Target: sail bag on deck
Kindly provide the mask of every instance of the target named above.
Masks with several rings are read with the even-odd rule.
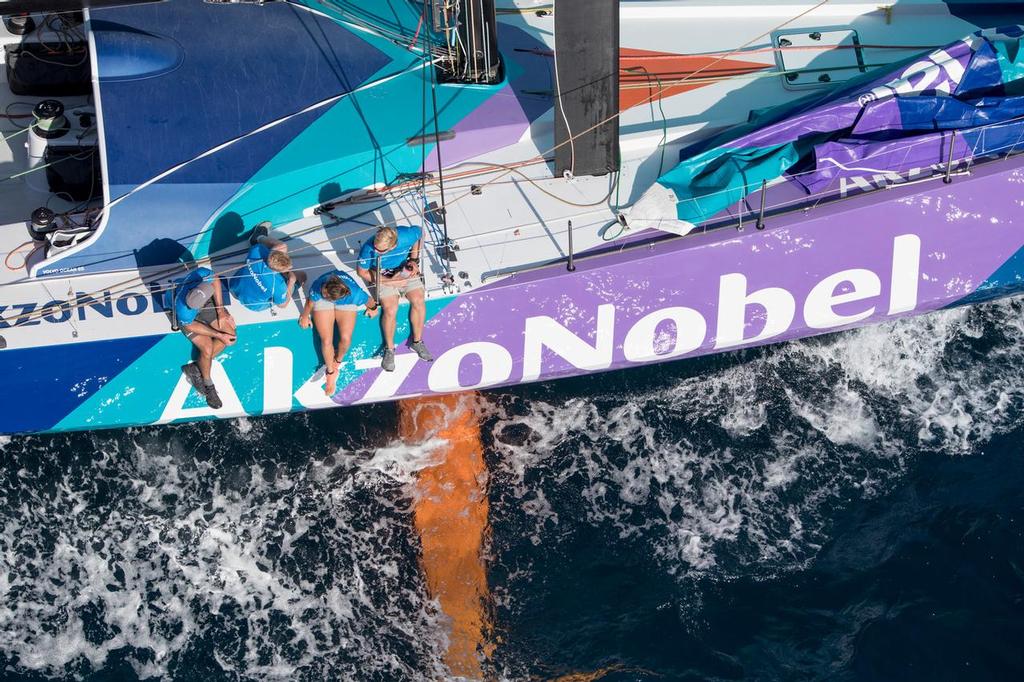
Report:
[[[966,38],[893,67],[871,73],[830,92],[764,111],[748,122],[681,153],[681,163],[666,173],[639,199],[628,216],[631,225],[685,234],[701,223],[712,220],[766,183],[790,182],[810,195],[836,193],[842,180],[877,175],[885,178],[913,174],[954,162],[1007,152],[1017,142],[1024,149],[1024,27],[1013,26],[980,31]]]

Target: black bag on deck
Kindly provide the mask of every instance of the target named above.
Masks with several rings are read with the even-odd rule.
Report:
[[[7,77],[11,92],[16,95],[36,97],[86,96],[91,93],[91,66],[86,42],[71,43],[68,51],[54,52],[38,43],[27,43],[5,46]]]

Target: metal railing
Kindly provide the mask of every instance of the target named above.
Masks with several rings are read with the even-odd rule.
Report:
[[[768,181],[762,181],[759,193],[759,205],[755,224],[758,230],[766,229],[768,218],[785,216],[798,212],[808,213],[824,204],[830,205],[875,194],[880,191],[932,182],[941,178],[944,184],[951,184],[957,176],[970,175],[972,166],[1000,162],[1018,156],[1024,142],[1024,129],[1014,143],[983,151],[981,155],[977,155],[978,145],[968,154],[959,159],[955,158],[955,143],[962,131],[951,130],[948,139],[945,164],[937,168],[901,164],[897,167],[885,170],[888,181],[854,193],[845,195],[833,186],[841,176],[837,175],[823,191],[812,193],[795,200],[787,200],[772,206],[767,205]],[[572,221],[568,221],[567,235],[568,255],[532,264],[498,269],[480,276],[481,283],[496,279],[546,269],[565,261],[568,272],[575,272],[577,262],[615,253],[628,252],[643,248],[652,249],[655,245],[693,237],[710,231],[733,227],[739,231],[744,230],[744,216],[743,205],[749,201],[750,195],[741,199],[735,215],[709,219],[696,224],[694,229],[683,235],[663,233],[630,244],[602,248],[582,254],[575,254]],[[970,129],[981,134],[978,143],[982,141],[984,132],[993,128],[1024,120],[1023,116]],[[904,147],[884,151],[889,154],[907,149],[907,156],[913,147],[923,144],[934,144],[936,139],[913,141]],[[918,178],[904,177],[913,172],[926,170],[932,168],[932,173]],[[804,175],[816,173],[816,169],[786,176],[787,181]],[[733,190],[724,190],[684,201],[695,201]],[[899,175],[901,179],[893,180],[892,175]],[[870,154],[861,161],[873,158]]]

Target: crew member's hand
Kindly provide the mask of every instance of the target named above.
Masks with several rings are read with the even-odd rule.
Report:
[[[218,319],[219,325],[222,329],[235,330],[237,327],[236,323],[232,315],[225,309],[219,307],[218,312]]]
[[[377,316],[379,312],[380,307],[379,305],[371,309],[371,308],[367,307],[365,311],[365,316],[372,319]]]
[[[410,277],[418,276],[420,271],[418,263],[410,261],[408,264],[409,269]]]
[[[298,321],[299,326],[304,329],[308,329],[311,325],[311,321],[309,316],[303,313],[304,314],[300,314]]]
[[[229,346],[234,344],[236,341],[236,335],[220,332],[217,338]]]

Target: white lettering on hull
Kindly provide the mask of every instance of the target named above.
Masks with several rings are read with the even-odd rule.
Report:
[[[616,347],[616,308],[612,303],[599,304],[593,325],[575,332],[550,316],[533,316],[524,320],[522,383],[554,375],[552,370],[545,371],[545,355],[554,355],[579,370],[593,371],[611,368]],[[781,336],[792,328],[798,303],[791,292],[777,286],[748,291],[748,278],[739,272],[720,276],[714,348],[719,350],[758,343]],[[883,283],[874,271],[856,267],[829,275],[812,287],[802,304],[803,321],[810,330],[826,330],[856,324],[878,313]],[[670,306],[646,314],[627,328],[621,344],[623,359],[636,363],[659,361],[696,352],[708,342],[708,325],[704,315],[690,307]],[[441,393],[492,386],[514,381],[515,356],[506,347],[491,341],[471,341],[446,350],[427,370],[427,385],[432,392]],[[308,410],[336,405],[322,390],[322,378],[310,379],[293,392],[293,355],[287,347],[270,347],[264,352],[263,387],[263,413],[290,411],[294,400]],[[893,239],[888,315],[912,312],[918,305],[921,241],[917,235],[905,234]],[[163,422],[245,412],[220,362],[214,362],[213,377],[224,403],[224,409],[216,412],[206,407],[184,408],[190,389],[184,377],[180,378],[159,421]],[[419,363],[414,352],[397,353],[395,372],[378,371],[357,404],[421,395],[400,391]],[[461,384],[460,373],[465,363],[475,356],[480,376]],[[379,368],[379,358],[356,359],[354,368],[365,371]],[[747,324],[748,313],[753,306],[755,323]],[[748,337],[748,327],[757,326],[761,330]]]
[[[705,340],[708,327],[704,318],[697,310],[685,307],[670,307],[650,313],[639,320],[628,331],[623,344],[624,357],[630,362],[647,362],[675,357],[697,350]],[[659,336],[658,331],[666,321],[674,324],[674,341],[672,347],[667,349],[665,335]]]
[[[507,349],[493,342],[472,342],[457,346],[445,352],[431,365],[428,376],[428,385],[431,391],[441,393],[481,388],[500,384],[510,379],[513,368],[513,358]],[[480,362],[480,378],[476,383],[460,385],[459,374],[463,360],[469,355],[476,355]]]
[[[816,285],[808,295],[804,307],[804,317],[806,325],[813,329],[827,329],[855,323],[864,320],[874,314],[876,308],[872,306],[858,313],[842,315],[835,312],[835,306],[864,300],[878,296],[881,291],[881,281],[875,273],[865,269],[852,269],[837,273],[826,278]],[[850,291],[836,294],[837,288],[844,283],[851,285]]]
[[[204,404],[200,407],[186,408],[185,403],[193,389],[183,374],[181,374],[169,400],[157,422],[166,423],[181,419],[188,420],[227,415],[239,415],[245,413],[237,394],[230,380],[221,363],[215,359],[212,364],[211,371],[211,378],[223,403],[223,407],[219,410],[214,410]]]
[[[917,235],[909,234],[896,237],[894,243],[891,276],[891,289],[889,315],[894,315],[909,312],[915,309],[918,303],[918,288],[920,280],[920,262],[921,240]]]
[[[418,358],[414,353],[395,354],[396,369],[392,372],[380,371],[365,394],[355,403],[364,403],[390,399],[398,397],[398,391],[415,366]],[[380,367],[380,359],[375,358],[357,360],[355,364],[357,369],[366,370]],[[415,397],[422,394],[418,393],[401,394],[401,397]]]
[[[793,322],[796,306],[794,298],[787,290],[775,287],[769,287],[747,294],[747,277],[738,273],[721,276],[720,282],[717,331],[715,349],[724,349],[764,341],[779,335],[788,330]],[[752,305],[760,306],[764,313],[764,324],[761,332],[751,338],[745,338],[745,324],[747,308]]]
[[[523,381],[534,381],[542,375],[543,349],[547,348],[578,369],[593,371],[605,369],[611,366],[613,360],[615,308],[613,304],[603,304],[598,306],[594,345],[579,337],[553,318],[546,316],[526,318],[524,335],[525,341],[523,356]]]
[[[262,414],[270,414],[290,411],[292,407],[293,357],[291,350],[285,347],[269,347],[264,350],[263,377],[264,397]]]

